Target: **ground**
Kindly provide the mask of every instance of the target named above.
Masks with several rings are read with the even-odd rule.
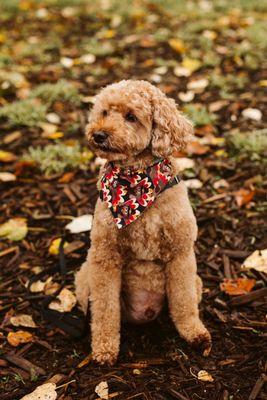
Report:
[[[265,382],[266,364],[266,274],[257,268],[246,270],[241,268],[245,259],[256,250],[265,250],[264,221],[266,206],[266,130],[263,123],[265,78],[262,66],[266,44],[266,3],[254,1],[135,1],[131,2],[67,0],[3,0],[0,6],[0,105],[0,224],[9,223],[15,218],[14,227],[0,225],[0,383],[1,400],[19,399],[51,378],[57,385],[58,399],[98,399],[95,389],[100,382],[107,381],[111,399],[172,399],[249,400],[266,398]],[[189,347],[178,335],[168,316],[167,307],[157,321],[143,326],[123,325],[121,354],[115,367],[101,367],[91,362],[88,325],[76,305],[70,312],[60,313],[47,307],[63,287],[73,292],[73,275],[84,260],[89,244],[89,232],[73,234],[64,228],[73,217],[93,213],[97,192],[95,187],[98,162],[87,148],[83,132],[89,108],[98,89],[122,78],[148,79],[176,100],[178,105],[194,120],[196,138],[184,153],[176,154],[188,165],[181,173],[190,186],[189,193],[198,221],[199,235],[196,247],[199,273],[204,281],[204,289],[201,314],[213,337],[213,349],[207,359]],[[12,317],[25,313],[32,317],[38,327],[15,326]],[[14,342],[18,331],[22,331],[22,343],[16,346]],[[202,370],[208,371],[209,381],[200,380]]]

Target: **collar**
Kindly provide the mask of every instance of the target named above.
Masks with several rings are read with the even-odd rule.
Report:
[[[168,159],[158,159],[153,165],[143,169],[138,169],[129,167],[123,168],[116,166],[111,162],[106,164],[101,179],[101,183],[100,196],[101,200],[106,202],[112,214],[115,223],[119,229],[123,228],[136,220],[148,207],[152,205],[158,196],[165,190],[180,182],[178,175],[173,178],[171,164]]]

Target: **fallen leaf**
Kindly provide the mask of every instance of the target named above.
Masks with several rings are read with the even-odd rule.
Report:
[[[55,300],[52,301],[49,305],[49,309],[55,310],[61,312],[69,312],[72,310],[76,303],[76,298],[73,293],[69,290],[65,288],[61,290],[61,291]]]
[[[57,255],[59,254],[59,250],[60,244],[62,240],[62,238],[57,238],[53,240],[48,250],[51,255]],[[68,244],[68,242],[65,242],[63,246],[64,249]]]
[[[207,153],[210,149],[209,147],[202,144],[198,141],[193,141],[187,144],[186,151],[190,154],[202,155]]]
[[[15,241],[19,241],[24,239],[27,234],[28,230],[27,224],[25,218],[14,218],[9,220],[3,224],[0,225],[0,237],[4,237],[10,240]]]
[[[203,184],[200,180],[196,179],[187,179],[189,180],[185,180],[184,182],[187,188],[192,189],[197,189],[202,187],[203,185]]]
[[[214,380],[213,378],[208,372],[204,370],[200,370],[197,375],[197,378],[202,381],[205,382],[213,382]]]
[[[20,314],[10,318],[10,321],[12,325],[17,327],[20,326],[32,328],[37,328],[37,326],[30,315],[26,314]]]
[[[178,93],[178,96],[181,101],[186,102],[190,102],[194,99],[195,95],[196,94],[192,91],[188,91],[186,92],[182,92]]]
[[[93,64],[96,60],[96,56],[93,54],[84,54],[86,55],[82,55],[79,60],[80,60],[81,63],[89,64]]]
[[[186,58],[184,58],[182,62],[182,66],[188,70],[192,73],[197,70],[201,67],[201,63],[200,60],[196,59]]]
[[[257,250],[253,252],[250,256],[246,258],[241,267],[243,269],[247,270],[252,269],[256,270],[260,272],[263,272],[267,274],[267,249],[263,249],[265,250]]]
[[[195,80],[189,82],[187,86],[188,89],[190,90],[198,93],[203,91],[208,85],[209,81],[205,78],[201,79]]]
[[[26,395],[19,400],[54,400],[57,398],[56,385],[57,384],[51,383],[45,383],[45,384],[38,386],[34,391],[29,394]]]
[[[179,77],[189,77],[191,75],[191,71],[189,69],[182,66],[178,66],[176,67],[175,67],[173,72],[175,73],[173,74]]]
[[[244,118],[253,120],[257,121],[261,121],[262,117],[262,113],[261,110],[254,108],[247,108],[242,111],[242,115]]]
[[[52,124],[59,124],[60,122],[60,118],[58,114],[54,113],[48,113],[46,116],[47,121]]]
[[[178,157],[180,158],[176,158],[174,162],[175,162],[175,167],[176,165],[179,171],[180,172],[186,169],[189,169],[194,168],[195,164],[194,160],[193,160],[189,158],[183,157]]]
[[[91,230],[93,216],[89,214],[86,214],[79,217],[75,218],[69,223],[67,224],[65,228],[69,230],[70,230],[71,233],[78,233],[85,232]]]
[[[3,142],[6,144],[12,143],[14,141],[19,139],[20,137],[21,139],[22,133],[19,131],[15,131],[13,132],[8,134],[4,137]]]
[[[235,192],[235,199],[238,206],[240,207],[244,205],[249,203],[253,198],[255,194],[255,192],[254,190],[252,191],[246,189],[242,189],[242,187],[239,191]]]
[[[57,131],[56,132],[50,133],[44,132],[42,135],[42,137],[49,139],[56,140],[63,137],[65,133]]]
[[[69,183],[71,181],[75,174],[74,172],[67,172],[63,174],[62,177],[61,176],[58,180],[59,183]]]
[[[28,343],[33,341],[33,336],[30,332],[22,331],[18,331],[16,332],[9,332],[7,336],[8,343],[11,345],[15,347],[19,346],[21,344]]]
[[[231,296],[242,295],[247,293],[250,292],[255,285],[256,281],[255,279],[242,278],[238,278],[236,279],[225,279],[223,280],[225,281],[220,284],[220,289]]]
[[[13,153],[2,150],[0,150],[0,162],[7,162],[5,163],[11,162],[16,160],[17,158]]]
[[[60,62],[63,66],[63,67],[67,68],[71,68],[73,66],[74,62],[74,60],[70,58],[66,57],[62,57],[60,60]]]
[[[15,175],[13,173],[7,172],[0,172],[0,181],[4,182],[8,182],[15,181],[17,179]]]
[[[225,180],[223,179],[221,179],[219,180],[215,182],[214,182],[213,186],[215,190],[216,188],[216,190],[220,188],[227,188],[229,187],[229,183]]]
[[[183,41],[179,39],[171,38],[173,39],[169,39],[168,43],[172,49],[176,51],[178,53],[184,53],[186,49]]]
[[[34,282],[30,285],[30,291],[33,293],[38,293],[43,291],[45,287],[46,284],[47,283],[40,280],[38,280]]]
[[[102,381],[95,387],[95,391],[97,395],[98,395],[100,399],[108,399],[108,383],[106,381]]]

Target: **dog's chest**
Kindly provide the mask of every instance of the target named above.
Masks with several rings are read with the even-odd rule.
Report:
[[[142,260],[159,260],[163,262],[166,262],[170,260],[172,256],[173,242],[173,238],[169,231],[168,227],[169,225],[165,218],[163,218],[162,214],[157,206],[153,205],[148,209],[146,210],[140,218],[121,231],[121,240],[122,249],[127,257]]]

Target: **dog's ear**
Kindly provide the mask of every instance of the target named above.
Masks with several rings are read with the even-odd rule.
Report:
[[[177,106],[174,100],[168,97],[158,89],[154,88],[152,95],[153,123],[152,141],[151,142],[153,154],[158,157],[165,157],[171,155],[174,150],[182,150],[190,140],[193,133],[193,125],[182,113],[178,111]]]

